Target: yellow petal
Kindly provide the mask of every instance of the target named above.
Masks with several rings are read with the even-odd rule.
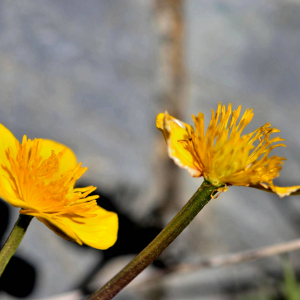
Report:
[[[16,146],[16,142],[18,142],[14,136],[4,125],[0,124],[0,134],[1,138],[0,149],[0,157],[1,165],[7,166],[6,165],[7,160],[6,156],[6,152],[8,148],[11,148],[11,150],[14,150]],[[5,174],[5,173],[0,165],[0,174]]]
[[[34,212],[25,212],[30,215],[35,216],[49,228],[55,232],[56,234],[65,239],[77,242],[79,244],[85,244],[95,248],[104,250],[112,246],[117,241],[118,223],[118,218],[116,213],[108,211],[98,206],[98,210],[92,212],[97,215],[89,218],[81,218],[61,215],[56,217],[50,217],[45,214],[41,214]],[[20,213],[22,213],[21,209]]]
[[[1,154],[9,147],[10,147],[14,148],[15,146],[16,139],[14,136],[4,125],[0,124],[0,130],[1,142],[0,144]]]
[[[77,166],[77,161],[76,157],[74,153],[71,149],[64,145],[54,141],[45,139],[42,139],[41,150],[40,155],[44,158],[48,158],[51,154],[52,150],[54,150],[56,155],[57,154],[62,151],[63,151],[63,155],[60,161],[60,173],[63,174],[73,169]]]
[[[66,226],[61,222],[60,222],[53,218],[49,218],[47,215],[43,215],[43,217],[40,217],[41,214],[37,213],[25,213],[36,217],[37,217],[37,219],[43,223],[50,229],[59,236],[69,241],[72,241],[78,243],[79,245],[83,245],[81,241],[75,233],[75,232]],[[22,210],[19,212],[22,213]]]
[[[156,122],[157,128],[162,131],[166,140],[168,147],[168,151],[169,155],[174,161],[178,165],[183,168],[187,169],[191,176],[198,177],[202,175],[202,171],[201,167],[197,158],[197,154],[193,148],[192,144],[190,143],[191,137],[191,133],[193,130],[191,126],[176,119],[172,117],[166,112],[163,114],[158,114]]]
[[[11,185],[11,184],[6,176],[1,176],[0,174],[0,197],[11,205],[15,207],[24,207],[26,204],[23,200],[18,197],[18,195],[13,189]]]
[[[164,120],[165,116],[164,113],[160,113],[157,115],[156,122],[156,126],[163,134],[166,141],[167,141],[167,133],[164,128]]]
[[[282,198],[286,196],[300,195],[300,185],[296,186],[285,187],[281,187],[273,185],[271,185],[271,187],[272,191],[276,193],[280,198]]]
[[[84,219],[84,226],[70,219],[66,219],[64,223],[71,229],[72,229],[83,243],[92,247],[99,249],[106,249],[110,247],[115,243],[117,239],[118,225],[118,218],[116,213],[107,211],[99,207],[95,217],[87,218]]]
[[[281,198],[285,197],[286,196],[293,196],[300,195],[300,185],[297,186],[283,187],[276,186],[272,184],[268,185],[264,184],[258,184],[256,185],[250,185],[249,187],[255,188],[261,190],[272,193],[276,194]]]

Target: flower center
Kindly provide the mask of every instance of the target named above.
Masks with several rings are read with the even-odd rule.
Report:
[[[41,157],[40,152],[42,141],[41,139],[28,140],[25,135],[21,144],[16,140],[16,149],[9,148],[5,151],[8,162],[6,166],[2,165],[3,170],[5,171],[9,180],[11,187],[14,192],[16,197],[28,204],[36,210],[40,212],[54,214],[66,214],[70,212],[74,212],[74,205],[77,206],[79,215],[83,215],[87,209],[96,204],[95,200],[99,196],[91,196],[87,197],[95,188],[89,187],[78,189],[73,189],[77,179],[80,178],[87,169],[78,164],[74,169],[64,174],[60,173],[60,162],[65,151],[61,151],[57,155],[53,149],[51,155],[47,158]]]

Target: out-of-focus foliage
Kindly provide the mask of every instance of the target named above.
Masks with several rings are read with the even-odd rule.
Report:
[[[249,293],[245,294],[236,300],[300,300],[300,285],[296,277],[295,271],[292,264],[286,255],[284,256],[282,261],[283,273],[283,281],[281,285],[277,286],[270,284],[259,290],[254,292],[252,291]]]
[[[293,267],[290,261],[289,260],[285,258],[283,261],[284,282],[282,289],[284,295],[286,300],[299,300],[300,298],[300,286],[298,282],[297,281]]]

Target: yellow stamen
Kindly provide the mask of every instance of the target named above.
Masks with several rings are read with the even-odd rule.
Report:
[[[253,132],[242,136],[242,132],[251,121],[253,117],[252,109],[247,109],[238,122],[241,110],[241,106],[232,112],[230,103],[227,109],[219,103],[217,111],[212,110],[212,114],[210,122],[206,132],[204,126],[204,115],[200,112],[197,117],[192,116],[195,124],[195,130],[189,125],[169,116],[167,112],[158,115],[157,120],[157,126],[163,133],[168,145],[168,151],[171,158],[181,167],[187,169],[192,176],[196,177],[203,176],[208,181],[217,186],[232,185],[257,187],[259,185],[264,185],[276,193],[280,189],[273,188],[273,179],[278,177],[285,158],[276,156],[268,157],[269,154],[275,147],[286,146],[282,143],[277,143],[285,140],[277,137],[271,139],[270,134],[280,132],[277,128],[271,128],[271,124],[267,123]],[[292,187],[288,190],[295,192],[298,187]],[[281,194],[285,196],[288,192],[280,190]]]

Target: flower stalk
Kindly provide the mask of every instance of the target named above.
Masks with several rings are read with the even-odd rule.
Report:
[[[20,214],[18,219],[14,226],[14,227],[7,240],[0,252],[0,276],[1,276],[11,258],[14,254],[22,240],[31,221],[33,217],[28,215],[24,215]]]
[[[204,181],[201,186],[186,204],[179,212],[161,232],[147,247],[130,262],[114,277],[101,288],[89,297],[87,300],[107,300],[111,299],[157,258],[175,239],[188,225],[209,201],[216,192],[219,187],[213,185],[207,181]]]

